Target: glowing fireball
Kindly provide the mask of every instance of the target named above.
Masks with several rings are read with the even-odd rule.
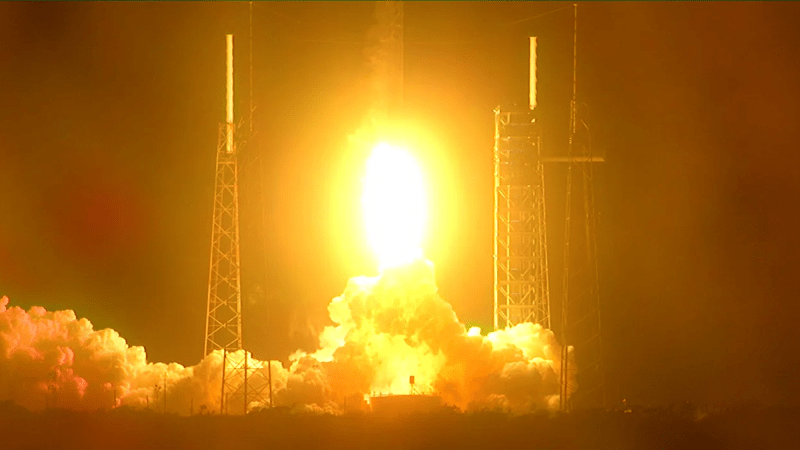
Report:
[[[413,156],[403,149],[381,142],[375,146],[367,163],[362,199],[362,204],[368,240],[379,261],[380,270],[406,264],[423,256],[421,248],[427,217],[427,205],[422,171]]]

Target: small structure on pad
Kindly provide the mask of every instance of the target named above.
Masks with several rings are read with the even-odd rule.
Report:
[[[370,405],[373,413],[386,416],[397,416],[420,413],[428,413],[441,410],[444,406],[440,395],[422,393],[417,390],[414,385],[415,378],[413,375],[409,377],[410,391],[409,395],[396,395],[392,394],[384,395],[372,395],[370,398]]]

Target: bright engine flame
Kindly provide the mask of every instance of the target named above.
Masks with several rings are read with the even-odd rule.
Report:
[[[405,150],[383,143],[375,145],[368,161],[362,196],[362,204],[368,240],[379,261],[379,265],[381,270],[406,264],[422,257],[421,245],[427,218],[427,206],[422,171],[413,156]]]

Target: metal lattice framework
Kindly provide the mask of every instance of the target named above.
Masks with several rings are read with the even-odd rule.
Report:
[[[570,130],[567,163],[564,257],[562,303],[561,307],[562,333],[561,400],[561,409],[567,411],[574,408],[603,407],[607,404],[604,373],[597,253],[593,162],[603,162],[603,158],[593,156],[589,131],[585,120],[579,116],[577,97],[577,4],[573,4],[573,62],[572,99],[570,105]],[[574,346],[574,359],[577,370],[575,374],[578,389],[571,395],[568,348]],[[572,173],[579,170],[580,182],[576,184]]]
[[[581,138],[576,134],[573,138],[574,157],[570,158],[567,175],[565,221],[564,283],[562,305],[562,339],[567,345],[574,346],[574,359],[577,370],[575,374],[577,389],[562,406],[562,409],[603,407],[607,403],[605,395],[605,378],[603,364],[603,345],[601,333],[601,316],[596,234],[596,219],[594,189],[594,163],[604,161],[599,157],[592,155],[585,122],[581,121],[587,133]],[[567,384],[569,378],[565,375],[562,380],[562,392],[571,392]]]
[[[240,411],[246,415],[251,409],[271,406],[271,370],[268,362],[264,362],[253,359],[249,353],[243,350],[235,352],[223,352],[223,379],[221,411],[225,413]]]
[[[239,227],[238,164],[236,151],[228,152],[227,134],[234,128],[222,123],[219,133],[219,143],[217,151],[217,163],[209,283],[208,311],[206,328],[205,355],[217,350],[223,351],[223,367],[220,410],[224,413],[240,411],[246,414],[253,405],[263,406],[270,404],[270,369],[268,363],[255,360],[243,349],[242,338],[241,277],[239,242]],[[240,147],[239,142],[234,142],[234,148]]]
[[[540,134],[531,111],[501,111],[499,107],[495,111],[495,145],[494,149],[495,195],[494,228],[494,325],[496,330],[526,322],[536,323],[550,329],[550,310],[546,234],[544,174],[540,150]]]
[[[242,144],[235,139],[236,126],[233,121],[233,35],[227,35],[227,113],[226,122],[220,125],[216,159],[216,168],[207,311],[204,351],[204,355],[221,350],[223,357],[220,402],[220,412],[241,411],[246,414],[253,404],[263,406],[271,403],[270,365],[252,359],[243,346],[242,330],[241,274],[240,251],[238,147]]]
[[[231,152],[227,151],[227,140],[234,127],[222,124],[219,131],[219,141],[217,152],[209,279],[208,299],[204,354],[208,354],[215,350],[223,350],[228,351],[242,349],[241,282],[240,271],[238,193],[238,178],[237,155],[235,151]]]

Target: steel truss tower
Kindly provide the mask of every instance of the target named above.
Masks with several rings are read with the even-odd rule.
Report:
[[[575,377],[577,389],[567,403],[562,405],[562,409],[602,407],[606,405],[603,360],[603,345],[601,333],[601,317],[598,275],[595,204],[593,183],[594,179],[593,163],[597,160],[592,157],[589,142],[576,140],[575,145],[576,158],[571,162],[567,174],[565,230],[564,280],[562,312],[562,345],[574,346]],[[562,381],[562,392],[570,392],[565,369]]]
[[[243,347],[242,334],[241,271],[240,259],[238,165],[237,141],[235,137],[236,126],[233,120],[233,35],[227,35],[227,91],[226,122],[220,125],[216,159],[216,168],[207,310],[204,355],[221,350],[223,355],[220,412],[230,412],[229,405],[240,406],[245,414],[252,403],[265,404],[264,394],[270,385],[267,381],[270,367],[251,359],[248,352]]]
[[[205,355],[215,350],[237,350],[242,348],[241,286],[240,272],[238,194],[238,174],[237,153],[227,150],[229,135],[233,130],[233,123],[220,125],[216,162],[216,168],[209,280],[207,321],[206,326]]]
[[[525,322],[537,323],[546,328],[550,328],[550,309],[547,256],[544,175],[540,146],[540,133],[532,112],[526,108],[522,111],[503,111],[499,107],[495,109],[494,190],[494,329],[509,327]]]
[[[605,161],[592,153],[587,125],[579,115],[576,97],[577,37],[577,5],[574,5],[573,62],[573,88],[571,106],[568,156],[541,156],[540,134],[533,117],[536,102],[536,37],[530,37],[530,95],[529,110],[495,110],[494,184],[494,326],[499,329],[525,322],[537,323],[547,328],[551,328],[547,251],[544,181],[544,163],[567,163],[563,288],[560,305],[562,358],[560,387],[561,409],[597,407],[606,405],[598,277],[593,163]],[[573,170],[578,170],[579,182],[574,181]],[[577,389],[569,384],[571,379],[577,380]],[[575,374],[570,373],[573,367],[578,367]]]
[[[573,88],[570,109],[570,126],[566,191],[563,288],[561,311],[562,344],[563,348],[561,378],[561,409],[567,411],[574,408],[604,407],[606,403],[603,358],[603,346],[601,336],[601,317],[598,274],[593,162],[602,162],[603,158],[593,155],[589,131],[586,121],[581,117],[576,98],[577,74],[577,3],[573,8]],[[569,346],[574,346],[575,379],[578,387],[570,397],[568,355]],[[574,171],[578,171],[579,181],[574,180]]]

